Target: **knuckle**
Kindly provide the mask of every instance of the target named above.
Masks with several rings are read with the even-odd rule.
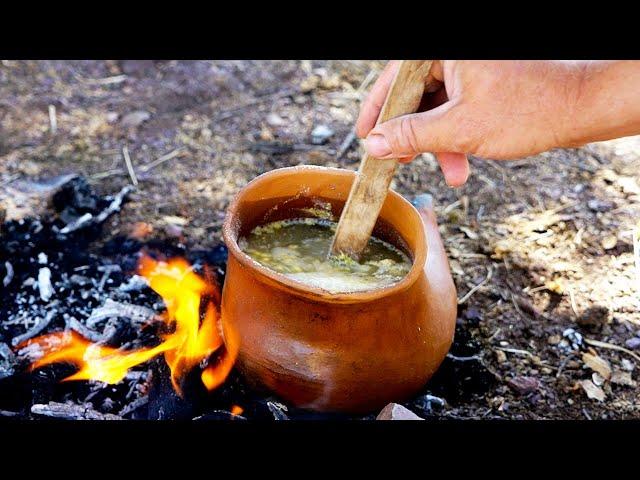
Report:
[[[398,144],[398,153],[402,153],[405,157],[408,154],[419,153],[419,142],[415,126],[415,123],[412,118],[407,116],[400,119],[398,129],[399,133]]]

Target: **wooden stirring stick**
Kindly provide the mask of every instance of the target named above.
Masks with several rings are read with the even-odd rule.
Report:
[[[385,199],[397,165],[397,159],[380,160],[365,154],[362,159],[359,170],[341,215],[331,249],[331,255],[345,254],[353,258],[357,258],[368,242]],[[401,62],[377,121],[378,124],[399,116],[416,112],[419,107],[432,64],[431,60],[406,60]]]

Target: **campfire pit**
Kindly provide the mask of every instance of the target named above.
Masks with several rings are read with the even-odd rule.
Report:
[[[221,244],[202,251],[158,239],[141,240],[125,237],[110,238],[102,229],[102,224],[122,207],[132,189],[126,188],[112,196],[101,197],[95,194],[82,177],[68,176],[55,190],[51,198],[52,212],[5,222],[0,229],[0,278],[3,282],[3,294],[0,300],[0,416],[19,418],[92,419],[153,419],[242,420],[247,419],[334,418],[336,414],[314,413],[298,409],[247,385],[244,378],[233,369],[234,352],[226,350],[212,328],[212,319],[216,320],[219,297],[215,286],[223,284],[228,250]],[[455,399],[464,391],[472,395],[487,389],[493,378],[476,355],[479,348],[470,352],[464,338],[460,337],[429,387],[403,404],[422,416],[446,416],[446,402],[439,396],[445,394]],[[175,306],[166,294],[161,297],[153,278],[160,264],[165,268],[179,268],[181,276],[188,270],[197,289],[196,320],[210,318],[195,328],[195,336],[186,336],[203,350],[186,362],[166,354],[172,331],[164,320]],[[147,352],[112,378],[103,377],[82,364],[88,350],[94,359],[115,355],[121,360],[136,352]],[[61,357],[59,348],[49,348],[55,340],[80,348],[81,355]],[[375,419],[377,412],[370,415],[353,417],[336,415],[340,418]],[[483,379],[472,386],[465,379],[479,376]],[[71,376],[82,381],[62,381]]]

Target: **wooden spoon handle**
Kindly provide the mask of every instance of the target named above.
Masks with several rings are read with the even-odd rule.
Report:
[[[331,255],[343,253],[356,258],[367,244],[385,199],[397,165],[397,159],[380,160],[365,154],[361,161],[360,167],[341,215],[331,249]],[[420,104],[432,64],[431,60],[406,60],[401,62],[377,121],[377,125],[396,117],[416,112]]]

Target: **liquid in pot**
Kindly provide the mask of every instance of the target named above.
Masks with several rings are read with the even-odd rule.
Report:
[[[338,224],[324,219],[298,218],[273,222],[254,228],[247,236],[239,239],[238,243],[241,250],[262,265],[300,283],[323,289],[331,293],[345,293],[370,290],[386,287],[398,282],[407,275],[412,265],[411,259],[403,252],[389,243],[372,236],[357,262],[347,256],[329,257],[328,253]]]

